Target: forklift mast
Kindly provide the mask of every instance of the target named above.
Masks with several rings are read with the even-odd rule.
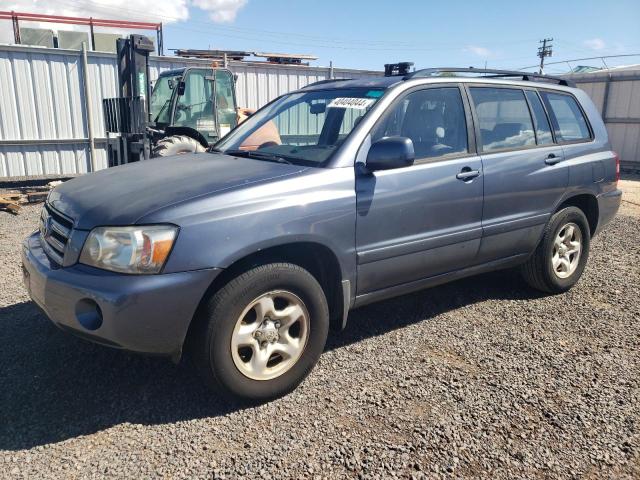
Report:
[[[144,102],[144,112],[148,119],[148,109],[146,106],[150,94],[149,79],[149,54],[154,51],[154,46],[151,40],[144,36],[140,35],[132,35],[127,39],[117,39],[117,50],[118,72],[119,96],[127,98],[140,97]]]
[[[147,125],[149,121],[148,102],[150,97],[149,76],[149,64],[148,59],[150,52],[154,51],[153,43],[147,37],[133,34],[128,39],[117,39],[118,97],[103,100],[105,123],[107,133],[108,161],[109,167],[150,158],[150,140],[147,131]],[[117,133],[119,137],[109,137],[109,133]]]

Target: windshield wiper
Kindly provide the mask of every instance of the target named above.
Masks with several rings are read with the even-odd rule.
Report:
[[[154,122],[157,122],[161,115],[169,104],[171,99],[167,99],[159,111],[154,120]]]
[[[251,158],[279,163],[293,164],[290,160],[283,156],[277,154],[265,152],[250,151],[244,150],[228,150],[230,151],[222,152],[228,155],[240,157]]]

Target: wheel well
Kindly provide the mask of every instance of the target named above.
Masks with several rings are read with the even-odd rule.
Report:
[[[566,200],[558,207],[557,211],[567,207],[572,206],[579,208],[584,213],[588,221],[591,235],[592,237],[597,227],[599,214],[598,205],[596,197],[589,194],[580,194],[582,195],[577,195]]]
[[[309,271],[318,281],[326,295],[330,315],[331,327],[337,329],[341,327],[343,308],[343,299],[341,283],[342,279],[340,265],[334,253],[326,246],[311,242],[302,242],[282,245],[261,250],[248,255],[236,261],[216,277],[203,296],[198,311],[206,299],[238,275],[255,267],[269,263],[282,262],[295,264]],[[195,322],[192,320],[187,337],[189,338]]]

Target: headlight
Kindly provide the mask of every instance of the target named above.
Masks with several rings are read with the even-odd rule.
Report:
[[[80,258],[81,263],[99,268],[118,272],[134,274],[149,274],[158,273],[165,263],[172,248],[178,230],[176,226],[162,225],[155,226],[109,227],[99,227],[92,230],[85,242]]]

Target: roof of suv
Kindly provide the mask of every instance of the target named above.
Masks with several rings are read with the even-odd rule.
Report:
[[[506,82],[534,82],[545,86],[556,85],[575,87],[572,81],[561,78],[528,72],[467,68],[431,68],[395,75],[349,79],[332,79],[319,81],[303,87],[304,90],[315,90],[339,88],[379,88],[386,89],[396,84],[413,79],[429,79],[441,81],[445,80],[454,81],[463,79],[482,82],[488,80]]]

